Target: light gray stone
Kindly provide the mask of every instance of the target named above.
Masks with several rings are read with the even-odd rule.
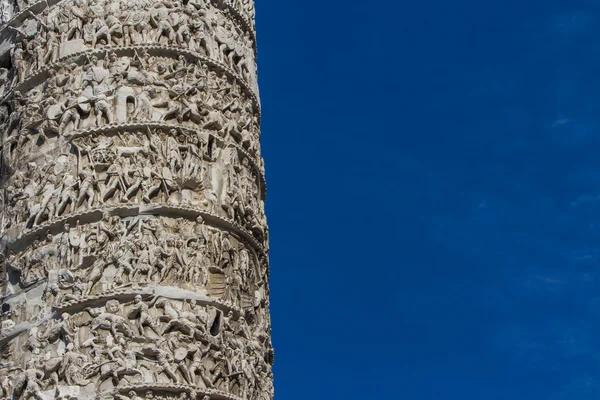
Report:
[[[57,1],[1,0],[0,9],[0,52],[11,66],[0,70],[0,116],[1,142],[0,183],[2,190],[0,281],[2,308],[0,315],[0,397],[19,399],[228,399],[269,400],[273,397],[269,302],[268,230],[264,208],[265,196],[264,165],[260,152],[260,113],[255,60],[254,3],[250,0],[192,0],[185,2],[166,0],[73,0]]]

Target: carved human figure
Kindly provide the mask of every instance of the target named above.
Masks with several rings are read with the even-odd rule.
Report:
[[[116,300],[109,300],[103,309],[91,309],[88,311],[94,318],[91,326],[93,330],[99,328],[109,330],[114,337],[118,337],[124,335],[128,337],[132,337],[133,333],[126,319],[118,314],[120,311],[120,303]]]
[[[21,42],[16,44],[11,51],[11,61],[12,67],[17,71],[15,76],[16,82],[13,83],[13,85],[23,81],[26,73],[27,66],[25,62],[25,51]]]
[[[120,395],[122,394],[117,394],[115,395],[115,399],[120,400],[144,400],[144,398],[141,397],[137,395],[137,392],[133,390],[131,390],[128,392],[128,396]],[[146,400],[147,399],[152,397],[145,396]]]
[[[42,387],[43,389],[42,380],[44,377],[44,373],[40,369],[36,368],[34,361],[32,360],[26,362],[26,368],[23,374],[24,382],[23,384],[24,386],[21,398],[24,399],[28,399],[33,398],[37,400],[44,400],[44,397],[42,395]]]
[[[189,383],[193,385],[200,385],[200,386],[208,389],[213,388],[213,385],[209,378],[208,372],[204,362],[204,358],[210,353],[210,346],[208,346],[203,351],[200,347],[193,355],[192,360],[188,369],[188,376],[194,381]]]
[[[127,0],[69,0],[58,4],[17,0],[16,6],[0,0],[0,21],[16,9],[27,10],[9,22],[6,32],[8,58],[0,73],[0,125],[2,129],[0,230],[7,241],[7,258],[0,257],[0,288],[5,295],[0,318],[0,397],[23,400],[115,397],[122,400],[239,398],[262,400],[272,398],[271,350],[268,305],[267,231],[260,174],[264,172],[259,143],[259,111],[256,99],[256,70],[251,0]],[[158,393],[146,389],[163,386]]]
[[[137,355],[132,349],[128,347],[127,342],[122,335],[117,335],[114,343],[107,352],[108,357],[111,362],[107,364],[107,368],[103,372],[101,378],[103,380],[107,378],[111,378],[115,385],[118,385],[122,378],[129,376],[143,375],[141,371],[137,368]]]
[[[159,374],[163,373],[170,379],[175,383],[180,383],[179,377],[177,376],[175,371],[171,365],[173,361],[173,356],[167,351],[158,347],[156,357],[157,364],[157,369],[155,372],[155,377],[156,381],[159,381],[158,376]]]
[[[129,309],[128,318],[136,320],[136,325],[140,336],[147,336],[143,328],[148,327],[156,332],[156,326],[157,324],[151,316],[149,312],[149,308],[147,304],[143,301],[141,295],[136,295],[135,297],[133,306]]]
[[[90,167],[85,167],[80,173],[79,191],[75,207],[78,208],[87,200],[86,204],[88,209],[92,207],[94,203],[96,195],[95,194],[95,189],[98,184],[97,178],[92,168]]]

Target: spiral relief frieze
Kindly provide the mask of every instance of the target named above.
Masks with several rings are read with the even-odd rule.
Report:
[[[120,21],[140,20],[151,19],[144,15],[150,7],[162,3],[173,11],[181,4],[190,6],[186,9],[180,6],[179,10],[188,14],[198,14],[202,16],[209,15],[206,19],[213,27],[223,20],[229,19],[237,25],[236,34],[247,33],[253,41],[252,45],[255,49],[254,10],[254,0],[194,0],[186,2],[135,0],[127,4],[113,5],[109,11]],[[60,22],[60,18],[56,20],[56,13],[52,14],[51,9],[59,7],[69,7],[68,2],[77,2],[77,0],[60,0],[20,1],[5,0],[0,3],[0,23],[4,25],[0,26],[0,38],[10,34],[11,27],[23,27],[29,28],[28,35],[31,36],[29,25],[36,17],[42,20],[48,26],[52,26],[55,21]],[[105,8],[100,9],[107,1],[94,3],[95,7],[89,7],[89,3],[80,2],[77,9],[86,18],[81,21],[82,25],[87,22],[89,17],[104,15]],[[198,20],[186,21],[191,27],[191,31],[195,32],[199,28],[193,26]],[[142,14],[138,16],[132,15],[132,11],[140,10]],[[45,20],[40,17],[51,17]],[[181,24],[175,24],[176,28]]]
[[[15,399],[112,399],[269,400],[273,398],[269,303],[268,229],[264,209],[266,190],[263,161],[260,151],[260,113],[255,58],[254,5],[252,0],[73,0],[33,2],[26,0],[1,0],[0,5],[0,203],[0,268],[0,397]]]

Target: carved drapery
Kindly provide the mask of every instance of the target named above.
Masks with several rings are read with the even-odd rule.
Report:
[[[40,2],[3,0],[0,4],[0,110],[1,260],[0,397],[20,399],[273,399],[269,304],[268,229],[264,212],[266,190],[263,161],[260,152],[260,113],[255,60],[254,5],[252,0],[126,0],[51,0]]]

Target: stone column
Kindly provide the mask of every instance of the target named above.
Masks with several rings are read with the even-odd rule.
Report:
[[[2,208],[0,216],[1,260],[0,399],[118,399],[269,400],[273,398],[269,303],[268,230],[264,213],[265,189],[263,161],[260,154],[260,118],[255,57],[254,5],[252,0],[2,0],[0,6],[0,106],[1,141],[0,176]]]

